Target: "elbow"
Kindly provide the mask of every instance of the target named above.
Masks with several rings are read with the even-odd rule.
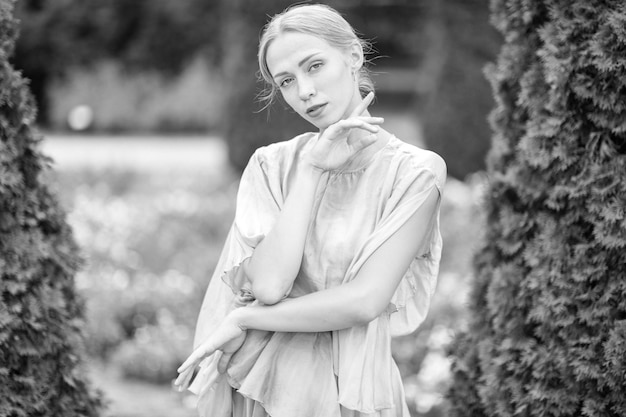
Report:
[[[386,308],[379,302],[377,302],[376,297],[364,295],[362,296],[356,296],[356,300],[351,304],[354,309],[353,314],[355,325],[364,325],[369,323],[380,316]]]
[[[271,286],[254,285],[253,283],[252,290],[253,294],[256,300],[260,302],[265,305],[272,305],[276,304],[282,300],[285,296],[287,292],[274,288],[269,287]]]
[[[250,261],[243,263],[244,271],[251,285],[251,290],[254,298],[264,305],[272,305],[278,303],[288,295],[293,285],[293,281],[284,280],[278,279],[275,273],[271,275],[266,274],[261,271],[252,269],[250,266]]]
[[[361,306],[360,305],[358,310],[355,315],[355,319],[356,325],[364,325],[369,323],[375,319],[380,316],[380,313],[373,309]]]
[[[251,270],[248,261],[243,264],[244,270],[249,282],[251,283],[251,290],[253,295],[256,300],[265,305],[272,305],[277,303],[284,298],[285,292],[276,285],[268,284],[269,281],[267,277],[259,276],[259,273]]]

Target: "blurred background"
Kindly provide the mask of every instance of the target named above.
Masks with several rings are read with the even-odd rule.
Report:
[[[268,18],[294,2],[241,0],[20,0],[15,9],[22,26],[13,63],[28,78],[39,107],[38,123],[46,138],[41,145],[54,162],[46,180],[61,198],[86,262],[76,282],[87,303],[86,339],[91,379],[108,397],[108,416],[195,416],[194,397],[171,389],[176,367],[190,354],[195,317],[234,214],[234,202],[241,170],[256,147],[312,130],[280,101],[267,111],[254,99],[263,86],[256,81],[256,49],[260,31]],[[487,117],[493,106],[491,89],[483,74],[484,65],[494,60],[501,40],[489,23],[488,0],[338,0],[325,2],[340,11],[364,37],[373,41],[377,54],[369,57],[378,95],[372,113],[386,117],[385,127],[404,141],[439,152],[448,163],[449,175],[442,207],[444,253],[438,290],[428,319],[415,334],[395,340],[392,348],[404,378],[408,404],[414,416],[444,416],[449,369],[445,350],[456,332],[465,326],[464,307],[471,275],[472,250],[480,241],[482,218],[481,201],[484,161],[491,140]]]

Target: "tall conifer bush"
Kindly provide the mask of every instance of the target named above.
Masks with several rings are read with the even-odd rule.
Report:
[[[73,277],[80,263],[70,229],[55,198],[39,178],[48,161],[36,150],[40,138],[33,128],[36,110],[27,83],[8,63],[17,33],[17,23],[13,17],[13,0],[0,0],[0,415],[16,417],[27,416],[97,416],[101,407],[100,397],[91,391],[81,371],[81,331],[83,304],[75,293]]]
[[[493,0],[492,21],[506,39],[496,64],[488,70],[497,103],[491,118],[494,134],[488,165],[490,181],[486,198],[487,222],[485,241],[475,261],[476,282],[471,296],[469,329],[457,339],[453,351],[453,384],[450,393],[452,416],[626,416],[626,3],[620,0]]]

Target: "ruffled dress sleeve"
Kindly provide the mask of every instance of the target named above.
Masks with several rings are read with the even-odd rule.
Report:
[[[242,263],[251,256],[255,248],[272,227],[283,203],[280,180],[268,176],[260,148],[252,156],[242,175],[237,196],[236,214],[207,290],[197,321],[194,342],[194,348],[204,341],[232,309],[245,305],[253,301],[249,285],[243,272]],[[230,388],[225,378],[217,373],[216,368],[221,353],[219,351],[202,361],[200,370],[189,389],[196,394],[205,394],[210,387],[214,395],[209,396],[201,395],[200,400],[204,398],[212,403],[211,407],[215,413],[212,417],[231,416]]]

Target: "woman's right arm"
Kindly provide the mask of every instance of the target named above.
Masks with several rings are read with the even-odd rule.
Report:
[[[308,164],[299,173],[291,192],[287,197],[280,213],[273,227],[255,249],[253,254],[243,265],[244,271],[252,285],[252,291],[256,299],[265,304],[275,304],[288,294],[301,265],[302,258],[306,236],[314,202],[315,194],[322,172],[323,171]]]
[[[363,130],[376,134],[383,119],[369,116],[366,111],[373,98],[373,94],[369,94],[354,110],[349,117],[330,126],[320,134],[319,138],[305,158],[294,184],[273,227],[255,249],[251,257],[243,263],[244,271],[252,285],[252,291],[256,299],[264,304],[275,304],[285,297],[290,291],[301,265],[305,243],[319,181],[324,170],[339,168],[358,152],[375,141],[375,135],[365,136],[351,130]]]

